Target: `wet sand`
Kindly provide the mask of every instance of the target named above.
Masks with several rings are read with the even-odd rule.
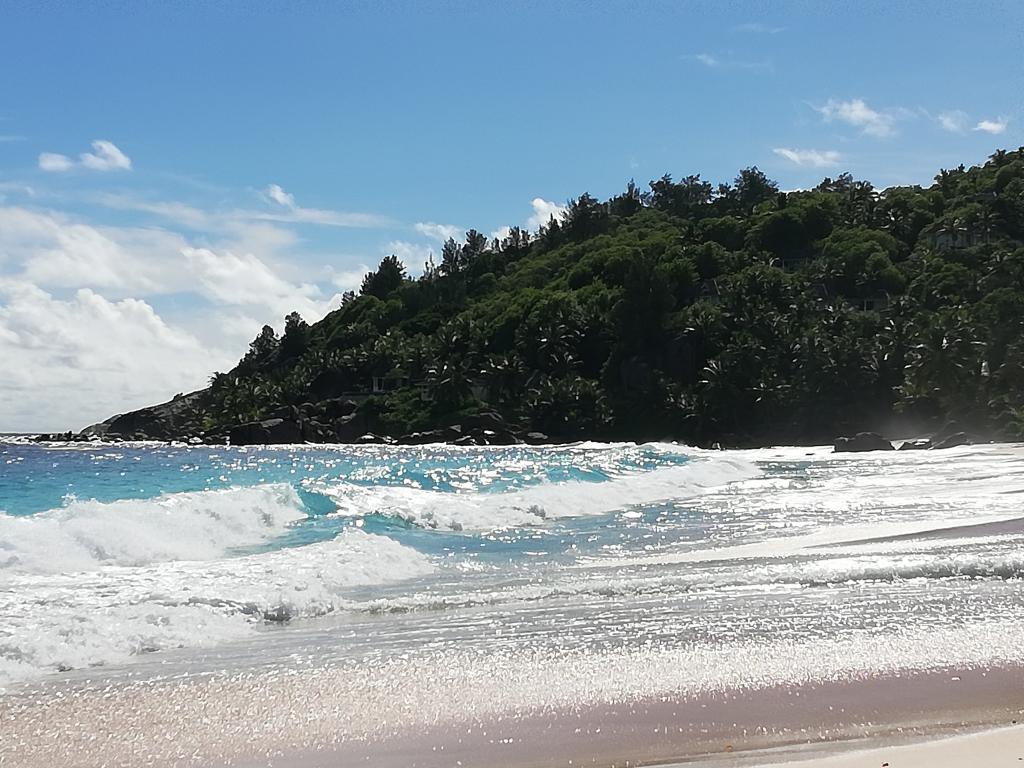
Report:
[[[0,698],[0,764],[29,768],[91,766],[209,766],[311,768],[364,765],[384,768],[474,766],[521,768],[574,765],[618,767],[657,764],[752,766],[814,757],[813,766],[825,755],[880,745],[887,746],[1014,723],[1024,713],[1024,666],[999,667],[921,672],[816,684],[784,685],[693,696],[677,695],[600,705],[494,713],[472,718],[453,717],[443,709],[423,715],[424,700],[390,701],[387,712],[375,705],[373,690],[354,697],[340,690],[327,672],[253,673],[230,679],[215,677],[105,685],[92,681],[72,689],[49,688]],[[839,768],[879,763],[835,762]],[[988,765],[973,760],[959,765]]]

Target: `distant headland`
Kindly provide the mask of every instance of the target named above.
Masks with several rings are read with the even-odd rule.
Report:
[[[701,445],[831,442],[835,435],[913,429],[947,438],[960,433],[1010,440],[1024,435],[1024,148],[994,153],[983,165],[939,171],[932,185],[878,189],[845,173],[811,189],[785,192],[756,168],[742,170],[731,184],[713,185],[695,175],[676,180],[667,175],[641,189],[631,181],[622,193],[603,202],[583,193],[535,233],[514,227],[491,238],[471,229],[460,243],[450,238],[419,277],[410,278],[398,258],[389,256],[326,318],[310,326],[296,312],[286,316],[283,335],[266,325],[233,370],[213,375],[207,388],[149,408],[118,415],[80,432],[82,438],[187,440],[199,443],[381,442],[481,444],[540,443],[590,439],[675,439]]]

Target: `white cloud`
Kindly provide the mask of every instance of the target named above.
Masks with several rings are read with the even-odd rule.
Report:
[[[697,53],[699,54],[694,54],[692,58],[706,66],[714,68],[720,66],[721,62],[717,57],[707,53]]]
[[[939,124],[944,130],[954,133],[962,133],[967,129],[969,122],[969,117],[963,110],[951,110],[939,114],[936,119]]]
[[[107,193],[96,196],[93,200],[103,206],[117,210],[135,211],[153,214],[182,225],[191,229],[203,229],[215,227],[218,222],[223,223],[223,219],[209,214],[203,210],[187,204],[173,201],[168,202],[158,201],[151,201],[124,194],[113,194]]]
[[[979,121],[973,130],[988,133],[994,135],[998,135],[1004,133],[1008,126],[1008,119],[1000,117],[995,119],[986,119]]]
[[[294,196],[288,193],[280,186],[276,184],[269,184],[264,191],[264,195],[270,200],[285,208],[292,209],[296,208]]]
[[[447,224],[440,224],[432,222],[419,222],[414,225],[414,229],[419,233],[433,240],[440,242],[444,242],[450,238],[458,240],[461,236],[464,230],[458,226]]]
[[[865,134],[877,137],[886,137],[893,134],[896,115],[893,111],[883,112],[873,109],[863,99],[854,99],[847,101],[840,101],[831,98],[824,106],[814,108],[822,115],[826,122],[840,121],[862,130]]]
[[[818,168],[830,167],[840,164],[842,157],[838,151],[831,150],[775,148],[773,152],[797,165]]]
[[[353,291],[359,289],[366,274],[371,271],[371,268],[365,264],[361,264],[355,268],[348,270],[330,270],[330,279],[333,286],[342,291]]]
[[[131,170],[131,160],[115,145],[111,142],[106,140],[94,140],[92,144],[94,153],[82,153],[79,158],[83,166],[98,171]]]
[[[393,254],[402,262],[409,274],[418,274],[433,254],[433,248],[429,245],[399,240],[392,240],[386,244],[384,250],[388,255]]]
[[[55,153],[46,152],[39,154],[38,161],[38,167],[42,170],[50,172],[61,172],[69,170],[74,166],[74,162],[68,157],[64,155]]]
[[[54,211],[38,211],[20,207],[0,207],[0,267],[6,263],[8,270],[17,270],[21,278],[48,288],[88,287],[103,289],[122,297],[136,293],[148,294],[189,289],[189,278],[180,270],[181,250],[187,242],[178,235],[157,229],[135,228],[107,228],[90,225]]]
[[[535,197],[531,202],[533,213],[526,222],[527,227],[532,231],[537,229],[542,226],[546,226],[553,216],[556,220],[561,220],[565,215],[567,211],[566,207],[539,197]]]
[[[338,211],[306,208],[297,205],[293,196],[276,185],[271,185],[262,191],[263,196],[280,207],[275,210],[268,211],[236,208],[223,210],[205,211],[184,203],[173,201],[152,201],[126,195],[105,194],[95,198],[97,203],[119,210],[132,210],[150,213],[194,229],[221,230],[232,230],[249,225],[253,222],[269,222],[285,224],[311,224],[340,227],[363,228],[375,228],[393,225],[393,221],[387,217],[370,213]],[[288,205],[271,197],[271,189],[283,199]]]
[[[245,220],[260,220],[284,223],[290,223],[313,224],[337,227],[368,228],[383,227],[393,223],[390,219],[376,214],[346,212],[309,208],[297,207],[289,211],[280,213],[265,213],[243,210],[227,211],[228,216]]]
[[[78,166],[102,172],[118,170],[130,170],[132,166],[130,158],[126,155],[114,144],[107,140],[96,139],[91,144],[93,152],[81,153],[77,163],[66,155],[48,152],[40,153],[38,160],[38,165],[41,170],[53,172],[66,172]]]
[[[252,254],[239,254],[202,248],[188,248],[183,252],[189,271],[197,282],[197,292],[219,305],[264,307],[271,312],[273,317],[282,317],[292,311],[297,311],[310,322],[317,320],[329,311],[336,297],[322,301],[320,288],[313,284],[294,284],[282,278],[267,264]]]
[[[156,228],[99,226],[60,212],[0,206],[0,360],[0,429],[66,429],[171,397],[176,391],[202,386],[212,370],[229,368],[243,353],[245,344],[265,322],[280,327],[283,315],[296,310],[312,323],[340,304],[340,294],[290,277],[273,261],[274,237],[287,244],[292,233],[258,222],[233,241],[200,248],[179,234]],[[174,294],[170,315],[156,316],[152,301]],[[242,249],[248,239],[264,242],[264,256]],[[138,325],[136,332],[109,330],[104,323]],[[27,393],[33,380],[42,382],[38,392]]]
[[[161,401],[180,391],[190,391],[204,385],[213,368],[228,368],[239,354],[201,344],[193,335],[168,325],[147,302],[131,298],[113,302],[84,287],[63,300],[25,281],[0,278],[0,359],[5,360],[0,375],[0,425],[4,430],[22,431],[79,428],[117,413]]]

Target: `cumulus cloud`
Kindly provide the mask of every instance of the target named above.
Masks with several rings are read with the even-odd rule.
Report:
[[[446,224],[440,224],[432,222],[419,222],[414,225],[414,229],[419,233],[433,240],[440,242],[444,242],[450,238],[454,239],[458,239],[464,230],[456,225]]]
[[[842,159],[839,151],[831,150],[775,148],[773,152],[797,165],[818,168],[837,166]]]
[[[530,230],[535,230],[542,226],[546,226],[553,216],[556,220],[561,220],[565,215],[567,211],[566,207],[539,197],[535,197],[531,202],[533,213],[526,222],[527,226]]]
[[[433,249],[430,245],[400,240],[392,240],[386,244],[384,249],[387,254],[393,254],[403,263],[410,274],[417,274],[433,255]]]
[[[994,135],[998,135],[1004,133],[1008,126],[1008,119],[1000,117],[995,119],[985,119],[978,122],[973,130],[988,133]]]
[[[108,228],[91,225],[55,211],[40,211],[14,206],[0,208],[0,264],[18,272],[23,279],[48,288],[87,287],[103,289],[120,297],[136,293],[172,292],[189,288],[189,279],[180,270],[180,251],[187,243],[181,236],[163,230],[142,228]]]
[[[193,390],[204,385],[213,368],[229,366],[237,354],[202,344],[193,335],[168,325],[147,302],[136,299],[111,301],[85,287],[66,298],[59,298],[28,282],[0,277],[0,357],[5,361],[0,372],[0,423],[5,430],[19,431],[79,428],[113,414],[166,399],[177,392]]]
[[[260,307],[269,310],[274,318],[282,317],[292,311],[297,311],[308,321],[318,320],[340,301],[340,297],[332,296],[323,300],[319,287],[311,283],[295,284],[283,278],[267,264],[252,254],[238,254],[227,251],[218,252],[207,248],[186,248],[183,253],[189,273],[196,282],[197,292],[219,305]]]
[[[108,140],[96,139],[91,144],[93,152],[80,153],[78,163],[65,155],[56,153],[46,152],[39,154],[38,165],[41,170],[52,172],[65,172],[77,167],[82,167],[92,170],[103,172],[119,170],[130,170],[132,166],[130,158],[126,155],[114,144]]]
[[[213,246],[192,242],[181,234],[154,227],[113,227],[99,225],[56,211],[0,206],[0,360],[0,429],[51,430],[79,427],[121,411],[164,400],[176,392],[201,386],[213,370],[230,368],[264,322],[279,326],[284,315],[296,310],[312,323],[340,304],[339,292],[293,278],[267,252],[262,256],[246,249],[246,240],[290,242],[289,233],[259,222],[234,240]],[[158,315],[164,296],[175,296]]]
[[[74,162],[68,157],[64,155],[55,153],[46,152],[39,154],[38,161],[38,167],[42,170],[52,172],[60,172],[69,170],[74,166]]]
[[[366,274],[371,271],[371,268],[365,264],[361,264],[354,268],[347,270],[329,270],[330,280],[333,286],[341,291],[354,291],[360,288],[363,279]]]
[[[271,201],[285,208],[292,209],[296,207],[294,196],[288,193],[280,186],[276,184],[269,184],[264,191],[264,195]]]
[[[553,216],[556,220],[561,220],[567,212],[567,207],[540,197],[536,197],[530,202],[532,213],[525,222],[524,226],[529,232],[534,232],[543,226],[547,226]],[[509,236],[511,232],[511,226],[505,225],[498,228],[491,233],[490,238],[501,240]]]
[[[871,108],[863,99],[854,99],[847,101],[842,101],[831,99],[823,106],[814,108],[822,115],[826,122],[839,121],[860,129],[865,134],[876,137],[886,137],[891,135],[895,132],[894,125],[896,118],[896,113],[889,111],[881,111]]]
[[[131,160],[115,145],[111,142],[106,140],[93,140],[92,145],[94,152],[80,154],[80,161],[84,167],[99,171],[124,170],[131,170]]]

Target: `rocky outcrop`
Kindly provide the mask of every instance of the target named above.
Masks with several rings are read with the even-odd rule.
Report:
[[[871,432],[860,432],[853,436],[837,437],[834,442],[834,452],[862,452],[882,450],[887,451],[895,450],[892,443],[877,433]]]
[[[201,430],[198,420],[198,415],[206,390],[201,390],[196,392],[176,396],[168,402],[131,412],[116,415],[105,421],[87,427],[78,434],[84,437],[97,437],[105,439],[150,439],[165,440],[180,439],[198,434]]]

